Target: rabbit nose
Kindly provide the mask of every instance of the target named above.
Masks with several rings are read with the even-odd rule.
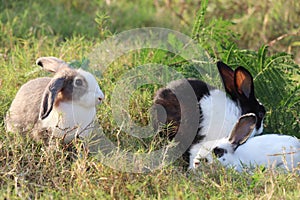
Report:
[[[99,101],[103,101],[105,99],[105,95],[103,93],[100,89],[100,87],[98,93],[97,91],[97,96]]]
[[[97,105],[101,104],[104,99],[103,97],[97,97],[96,104]]]
[[[105,98],[105,96],[104,95],[100,95],[99,97],[98,95],[98,99],[101,103]]]

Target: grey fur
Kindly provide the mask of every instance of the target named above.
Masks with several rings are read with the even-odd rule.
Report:
[[[22,86],[17,93],[6,116],[5,121],[6,130],[10,132],[29,133],[36,139],[43,139],[47,141],[53,127],[46,126],[41,123],[51,112],[53,108],[59,106],[60,102],[73,101],[78,101],[88,90],[88,84],[84,77],[76,70],[72,69],[66,62],[54,57],[42,57],[36,60],[36,64],[40,66],[45,70],[56,74],[53,78],[47,77],[39,78],[29,81]]]
[[[15,98],[12,103],[8,113],[7,113],[5,121],[7,131],[24,133],[29,131],[33,129],[34,130],[38,129],[38,124],[39,112],[42,98],[44,90],[49,83],[52,79],[49,77],[44,77],[42,78],[38,78],[30,81],[24,84],[17,93]]]

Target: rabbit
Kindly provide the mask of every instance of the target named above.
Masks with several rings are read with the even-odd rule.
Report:
[[[76,70],[72,68],[64,61],[54,57],[41,57],[36,60],[36,64],[40,66],[45,70],[54,73],[53,78],[47,77],[37,78],[28,82],[21,86],[14,99],[6,115],[5,122],[6,131],[10,132],[31,133],[34,139],[42,139],[48,141],[49,137],[57,137],[62,139],[64,143],[68,143],[76,137],[85,137],[89,135],[96,115],[96,105],[101,103],[104,99],[104,95],[95,78],[92,74],[81,69]]]
[[[240,118],[234,127],[229,137],[221,139],[217,141],[211,141],[214,146],[211,150],[207,149],[207,152],[203,152],[202,147],[200,148],[198,153],[195,147],[192,152],[197,152],[197,156],[195,153],[191,158],[192,162],[189,167],[194,169],[199,163],[199,159],[204,158],[207,162],[212,162],[212,158],[215,157],[223,166],[232,167],[239,172],[242,171],[248,167],[261,166],[268,168],[282,168],[287,171],[293,171],[300,163],[300,141],[295,137],[287,135],[271,134],[266,134],[254,137],[250,137],[252,132],[256,125],[257,118],[255,114],[250,113],[242,116]]]
[[[185,135],[185,138],[193,137],[191,146],[184,152],[183,157],[189,163],[190,151],[191,147],[199,142],[211,141],[225,137],[229,135],[233,127],[241,115],[248,113],[254,113],[257,118],[256,124],[250,137],[263,133],[263,121],[266,111],[264,106],[255,98],[254,89],[253,78],[249,71],[243,67],[239,67],[234,70],[221,61],[217,61],[217,67],[225,88],[225,92],[222,91],[211,86],[200,80],[195,79],[177,80],[172,82],[164,88],[159,89],[156,93],[154,98],[153,115],[153,120],[154,128],[157,129],[159,124],[167,124],[172,123],[173,131],[167,136],[169,140],[173,140],[176,135],[183,120],[187,121],[192,119],[182,119],[181,117],[187,113],[189,113],[198,112],[200,113],[198,130],[196,135],[187,131],[178,134]],[[180,104],[174,93],[183,93],[185,92],[183,88],[186,81],[190,84],[195,94],[196,102],[191,99],[190,104]],[[221,122],[222,126],[218,126]]]

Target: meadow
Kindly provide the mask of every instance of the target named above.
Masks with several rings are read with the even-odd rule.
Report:
[[[254,78],[256,96],[265,106],[267,110],[264,132],[286,134],[300,138],[300,26],[299,22],[300,4],[297,0],[284,1],[220,0],[197,1],[165,0],[147,0],[143,1],[109,0],[104,1],[90,0],[9,1],[0,2],[0,143],[0,199],[7,199],[300,199],[300,176],[294,172],[284,173],[257,168],[251,173],[239,173],[218,165],[203,164],[199,169],[193,172],[185,170],[182,158],[157,170],[149,170],[145,173],[132,173],[114,169],[104,164],[108,157],[87,154],[82,147],[84,143],[76,140],[72,144],[76,151],[68,152],[68,147],[57,142],[55,148],[48,148],[42,143],[17,133],[7,133],[4,128],[4,117],[18,89],[27,81],[42,76],[52,76],[35,65],[35,59],[44,56],[54,56],[69,62],[72,66],[88,68],[90,62],[89,55],[102,42],[124,31],[145,27],[163,27],[183,33],[194,39],[199,48],[204,49],[213,64],[219,59],[234,68],[244,66],[253,74]],[[119,57],[97,75],[99,84],[106,96],[105,100],[98,108],[97,117],[105,135],[122,151],[149,154],[165,143],[156,135],[146,138],[134,137],[123,130],[114,117],[113,106],[116,101],[112,96],[124,74],[141,66],[151,63],[157,63],[169,66],[186,77],[205,78],[197,72],[198,63],[188,61],[176,54],[153,48],[133,51]],[[151,122],[148,110],[151,106],[154,93],[161,85],[153,84],[141,87],[132,93],[128,112],[135,123],[145,126]],[[122,156],[113,161],[122,169]],[[170,44],[176,46],[177,42],[170,38]]]

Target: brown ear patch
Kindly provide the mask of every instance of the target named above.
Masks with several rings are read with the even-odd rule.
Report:
[[[247,140],[250,136],[252,132],[255,127],[256,123],[256,118],[255,114],[251,113],[249,114],[248,114],[241,116],[239,120],[234,127],[229,138],[229,141],[231,144],[240,145],[246,142]]]
[[[236,88],[238,93],[244,95],[248,98],[250,98],[251,95],[253,95],[253,80],[251,75],[247,70],[242,67],[240,67],[236,69],[235,74],[235,80]]]
[[[58,107],[60,103],[64,101],[66,98],[67,97],[64,97],[63,93],[60,91],[57,95],[55,99],[54,106],[57,107]]]

